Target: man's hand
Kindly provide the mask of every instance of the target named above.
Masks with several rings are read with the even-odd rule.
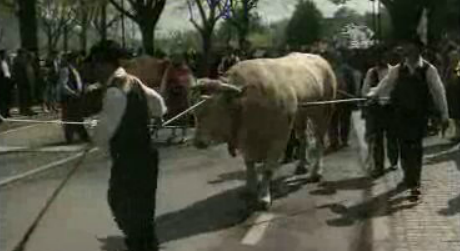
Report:
[[[229,153],[232,157],[236,157],[237,155],[236,147],[229,143],[227,146],[227,148]]]
[[[441,123],[441,127],[442,137],[446,136],[445,135],[445,131],[446,132],[448,128],[450,123],[449,124],[449,119],[443,119]]]

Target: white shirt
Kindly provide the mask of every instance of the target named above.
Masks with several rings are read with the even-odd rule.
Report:
[[[448,120],[448,109],[445,90],[444,86],[441,80],[437,70],[435,67],[427,62],[424,62],[428,64],[428,68],[426,74],[426,78],[429,89],[434,102],[438,109],[441,113],[442,119]],[[382,80],[380,82],[377,87],[371,90],[367,96],[372,97],[388,98],[396,84],[399,76],[399,70],[401,66],[400,63],[394,67],[390,69],[386,77]],[[411,74],[415,73],[416,68],[423,67],[424,60],[420,57],[416,64],[412,65],[405,61],[405,65],[407,65]]]
[[[375,81],[374,77],[375,71],[377,71],[378,79],[377,81],[384,79],[384,77],[388,74],[389,70],[391,67],[392,66],[388,65],[385,67],[374,67],[368,70],[368,71],[366,74],[363,85],[361,94],[364,96],[366,96],[369,92],[371,90],[371,86],[374,84],[371,82]]]
[[[7,60],[1,60],[1,69],[3,73],[4,77],[9,78],[11,78],[11,73],[9,69],[9,67],[6,61]]]
[[[122,120],[127,104],[127,100],[126,93],[118,87],[109,87],[106,92],[103,102],[102,110],[99,115],[99,120],[95,129],[94,140],[97,146],[108,150],[110,141]],[[142,84],[140,80],[138,80],[144,90],[149,110],[152,117],[162,117],[167,111],[163,98],[154,90]],[[119,67],[108,81],[107,85],[110,86],[114,78],[126,76],[127,74],[125,70]]]

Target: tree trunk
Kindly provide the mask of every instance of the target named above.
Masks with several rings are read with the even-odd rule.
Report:
[[[247,52],[249,49],[249,42],[247,41],[247,37],[249,33],[250,20],[250,16],[249,1],[247,0],[243,2],[243,21],[240,27],[239,36],[239,45],[243,52]]]
[[[69,38],[69,31],[67,25],[65,28],[64,26],[63,33],[63,48],[64,52],[67,52],[69,48],[68,44]]]
[[[108,36],[107,35],[108,24],[107,23],[107,3],[103,3],[101,7],[101,11],[100,16],[101,14],[100,23],[101,21],[100,26],[101,27],[100,34],[101,40],[107,40]]]
[[[200,64],[199,73],[200,77],[209,77],[210,73],[211,54],[212,46],[212,31],[207,30],[203,32],[202,31],[201,37],[202,35],[202,46],[203,52]]]
[[[138,24],[141,31],[142,37],[142,41],[145,52],[149,55],[153,56],[154,54],[154,25],[150,22],[139,22]]]
[[[88,23],[86,22],[84,22],[81,27],[80,36],[80,47],[81,51],[85,52],[87,51],[88,33]]]
[[[17,14],[18,16],[20,28],[21,46],[26,49],[30,50],[34,50],[39,49],[38,37],[37,18],[36,10],[37,0],[18,0],[18,5],[19,9]]]

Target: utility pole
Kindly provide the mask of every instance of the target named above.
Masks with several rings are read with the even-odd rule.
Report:
[[[374,0],[370,0],[370,1],[372,5],[372,26],[374,33],[373,39],[375,43],[376,42],[378,38],[377,39],[378,34],[376,16],[376,1]]]
[[[121,22],[122,30],[122,46],[124,50],[126,48],[126,44],[125,29],[125,15],[122,11],[122,24]],[[124,4],[125,0],[121,0],[121,6],[123,10],[125,9]]]
[[[378,13],[378,17],[377,21],[378,25],[378,40],[380,44],[382,40],[382,18],[381,1],[379,0],[377,0],[378,10],[377,9]]]

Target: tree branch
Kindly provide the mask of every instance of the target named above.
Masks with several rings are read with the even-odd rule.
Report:
[[[120,12],[127,16],[131,19],[136,21],[136,16],[122,7],[116,0],[109,0],[110,3]],[[128,0],[131,1],[133,0]]]

